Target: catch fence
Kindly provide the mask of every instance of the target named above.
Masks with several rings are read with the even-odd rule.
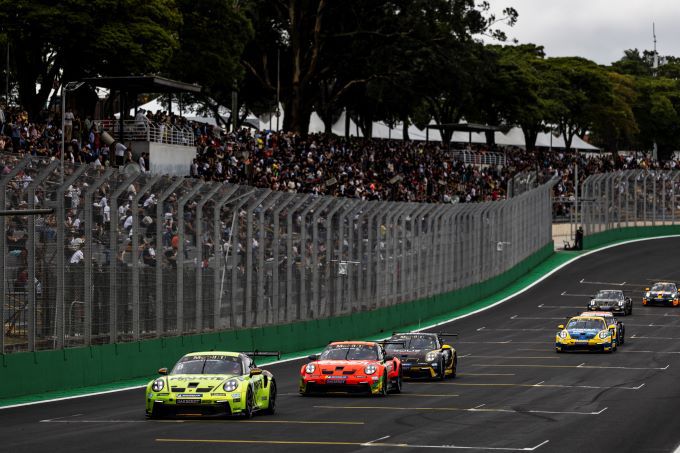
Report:
[[[630,170],[617,172],[599,174],[588,177],[582,186],[582,196],[579,200],[583,228],[585,236],[613,229],[640,226],[680,225],[680,170]]]
[[[207,183],[195,179],[121,172],[108,168],[67,165],[63,179],[57,161],[1,156],[0,166],[6,168],[0,179],[0,205],[6,209],[54,208],[54,214],[0,217],[0,255],[3,260],[0,292],[3,327],[0,337],[0,351],[9,352],[67,348],[248,327],[281,324],[341,315],[393,305],[463,288],[503,273],[551,241],[551,183],[528,190],[509,200],[452,205],[369,201],[281,192],[238,185]]]

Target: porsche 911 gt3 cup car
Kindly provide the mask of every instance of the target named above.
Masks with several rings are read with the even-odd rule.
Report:
[[[653,305],[657,304],[662,305],[671,305],[675,307],[680,306],[680,294],[675,283],[665,282],[659,282],[654,284],[651,288],[645,288],[645,292],[642,301],[643,305]]]
[[[301,395],[325,392],[358,393],[365,393],[384,396],[389,392],[400,393],[402,384],[402,372],[400,360],[386,353],[382,344],[375,342],[353,341],[331,342],[319,356],[315,355],[309,356],[310,362],[301,367],[300,374],[299,391]]]
[[[566,327],[563,325],[558,325],[559,332],[557,332],[555,339],[555,346],[556,352],[571,351],[581,350],[582,351],[598,351],[611,352],[615,351],[617,347],[616,336],[616,325],[612,324],[608,325],[604,317],[588,315],[586,316],[577,316],[568,320]]]
[[[456,336],[455,334],[431,333],[394,333],[385,346],[386,352],[400,358],[404,377],[422,377],[442,379],[449,377],[455,377],[457,370],[457,354],[455,349],[444,342],[443,337],[450,336]]]
[[[622,346],[625,342],[625,326],[623,322],[614,317],[611,312],[584,312],[579,316],[600,316],[604,318],[607,325],[616,325],[615,340],[617,346]]]
[[[272,374],[268,371],[257,368],[251,356],[280,356],[280,353],[267,353],[259,352],[247,353],[210,351],[191,353],[183,356],[169,373],[165,367],[159,370],[161,377],[153,380],[146,386],[146,416],[156,419],[165,415],[199,414],[212,415],[240,415],[246,418],[252,417],[255,412],[274,413],[276,406],[276,383]]]
[[[632,314],[632,301],[630,297],[626,297],[622,290],[600,290],[590,301],[587,308],[592,311],[608,311],[625,316]]]

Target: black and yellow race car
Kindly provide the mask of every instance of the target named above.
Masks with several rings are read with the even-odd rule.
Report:
[[[403,376],[413,378],[434,378],[442,380],[448,377],[452,378],[456,376],[457,370],[457,354],[455,349],[444,341],[444,337],[458,336],[454,334],[417,332],[419,333],[396,333],[384,343],[386,352],[397,357],[401,360]]]

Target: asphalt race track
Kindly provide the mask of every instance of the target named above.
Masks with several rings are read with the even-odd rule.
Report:
[[[442,382],[405,382],[403,394],[383,398],[347,396],[301,397],[297,394],[298,374],[302,360],[268,366],[277,378],[279,393],[276,416],[256,416],[252,421],[188,418],[176,420],[152,421],[144,419],[144,393],[142,389],[4,410],[0,410],[1,450],[6,452],[39,451],[95,452],[110,451],[212,451],[245,450],[252,452],[303,451],[345,452],[364,451],[425,451],[434,450],[572,452],[618,451],[623,452],[672,452],[680,443],[680,309],[641,306],[641,291],[656,280],[680,281],[680,238],[639,242],[611,248],[578,260],[516,298],[494,308],[436,329],[461,334],[454,343],[459,355],[459,377]],[[582,311],[591,295],[603,288],[625,289],[634,299],[634,315],[626,318],[626,344],[613,354],[583,353],[557,354],[553,351],[556,327],[567,316]]]

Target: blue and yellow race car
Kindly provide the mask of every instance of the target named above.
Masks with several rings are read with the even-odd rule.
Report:
[[[183,356],[170,372],[165,367],[159,370],[160,377],[149,382],[146,388],[146,416],[152,418],[158,418],[168,415],[239,415],[250,419],[256,411],[273,414],[276,408],[277,383],[271,373],[256,366],[252,356],[280,356],[280,353],[266,352],[253,352],[247,353],[210,351],[191,353]]]
[[[615,324],[607,325],[607,318],[600,316],[586,315],[571,317],[565,325],[559,325],[555,340],[555,348],[558,353],[566,351],[601,351],[610,353],[616,350],[618,345],[617,328]]]

